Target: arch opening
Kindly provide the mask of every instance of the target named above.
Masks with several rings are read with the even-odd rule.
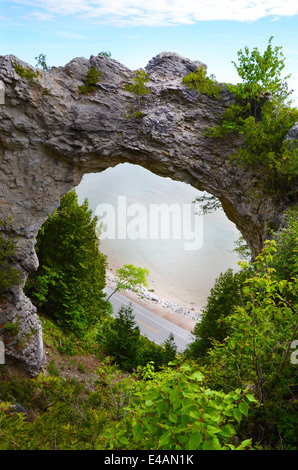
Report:
[[[98,218],[102,225],[100,250],[107,255],[108,267],[108,279],[113,277],[117,269],[126,264],[132,263],[150,269],[149,288],[154,291],[153,299],[164,300],[193,312],[193,318],[197,317],[204,306],[216,278],[229,268],[238,270],[238,256],[233,252],[234,242],[238,240],[240,233],[233,223],[229,221],[223,211],[219,209],[212,213],[203,215],[198,212],[200,208],[195,202],[196,198],[203,194],[188,184],[156,175],[141,166],[124,163],[99,173],[86,174],[76,189],[80,204],[86,197],[89,203],[89,207]]]

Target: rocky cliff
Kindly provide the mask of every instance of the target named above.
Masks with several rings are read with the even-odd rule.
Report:
[[[217,123],[219,117],[233,100],[233,96],[223,87],[219,100],[190,90],[181,84],[182,78],[202,64],[194,62],[173,53],[162,53],[150,61],[146,68],[150,81],[151,92],[145,97],[142,111],[145,117],[126,119],[127,110],[136,103],[134,96],[125,89],[125,84],[132,81],[134,72],[112,59],[104,57],[76,58],[64,67],[53,67],[30,81],[16,73],[15,63],[36,73],[34,68],[11,55],[0,57],[0,90],[3,102],[0,106],[0,197],[1,217],[6,223],[2,233],[15,239],[17,250],[12,265],[22,273],[20,285],[12,288],[0,306],[0,336],[7,321],[19,323],[19,334],[6,339],[6,357],[20,361],[33,376],[39,372],[44,362],[41,327],[33,306],[23,293],[22,288],[30,271],[37,268],[38,260],[34,250],[36,236],[42,224],[58,205],[62,195],[78,184],[85,173],[102,171],[123,162],[138,164],[159,175],[186,182],[219,198],[228,217],[242,233],[255,254],[261,250],[266,234],[266,224],[269,219],[278,225],[289,202],[287,198],[277,201],[252,196],[252,189],[258,176],[230,167],[228,157],[241,143],[237,138],[221,141],[207,137],[204,132]],[[96,91],[86,96],[77,92],[91,66],[102,72]],[[20,347],[20,337],[28,340]]]

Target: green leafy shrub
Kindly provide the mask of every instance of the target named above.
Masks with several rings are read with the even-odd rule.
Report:
[[[217,82],[214,75],[208,77],[206,68],[202,66],[199,66],[196,71],[189,74],[187,76],[183,77],[182,82],[184,85],[188,85],[189,89],[198,91],[197,92],[206,94],[208,96],[212,96],[219,99],[220,92],[222,88]]]
[[[105,426],[108,414],[105,409],[93,406],[90,394],[85,388],[84,384],[52,376],[45,377],[41,374],[38,378],[31,380],[30,401],[27,406],[33,411],[34,418],[27,421],[22,413],[17,415],[9,412],[12,402],[6,400],[0,386],[0,393],[4,400],[0,404],[0,428],[1,432],[0,449],[5,450],[94,450],[95,442]],[[23,387],[22,383],[18,382],[19,387]]]
[[[85,82],[85,85],[80,85],[78,88],[80,94],[84,94],[87,95],[91,92],[96,91],[97,87],[97,85],[102,74],[102,72],[97,70],[95,67],[91,67],[88,72],[86,77],[83,81]]]
[[[29,68],[27,68],[23,67],[16,63],[14,63],[16,73],[22,78],[23,78],[33,83],[35,78],[38,83],[38,77],[42,76],[41,75],[41,74],[38,70],[35,72],[34,72]]]
[[[173,334],[170,334],[163,344],[159,345],[150,340],[146,337],[140,336],[140,340],[138,352],[137,365],[139,368],[146,367],[150,362],[153,366],[153,368],[156,372],[162,368],[167,366],[169,362],[175,360],[177,356],[177,347],[175,343]]]
[[[238,51],[239,65],[234,64],[243,83],[227,87],[234,93],[237,102],[228,108],[217,131],[213,133],[224,136],[231,131],[244,135],[244,145],[232,156],[230,161],[246,168],[254,168],[259,170],[263,175],[262,188],[267,192],[286,191],[294,182],[297,177],[298,153],[295,142],[289,143],[284,141],[289,130],[298,119],[298,110],[290,107],[290,102],[287,101],[290,94],[286,81],[289,76],[282,78],[281,73],[285,66],[284,57],[281,51],[281,47],[272,48],[271,42],[274,37],[270,37],[268,46],[263,55],[255,48],[251,53],[248,48]]]
[[[259,100],[260,93],[270,92],[272,96],[282,102],[286,100],[290,94],[286,80],[291,77],[289,75],[283,78],[281,74],[285,66],[285,57],[281,51],[283,47],[278,47],[272,48],[272,44],[273,36],[271,36],[266,49],[262,55],[256,47],[253,51],[249,51],[248,47],[244,47],[244,51],[240,50],[237,52],[239,63],[232,62],[235,66],[240,77],[243,81],[244,88],[240,87],[242,96],[245,90],[249,91],[247,98]]]
[[[153,380],[149,380],[136,385],[135,389],[130,402],[127,407],[128,414],[118,424],[108,427],[96,446],[98,450],[107,449],[112,450],[116,449],[135,450],[149,449],[162,450],[217,450],[246,449],[251,447],[251,439],[245,440],[235,447],[233,441],[239,423],[243,417],[248,417],[249,405],[255,402],[253,396],[244,392],[239,389],[227,394],[209,389],[203,385],[204,377],[198,370],[186,364],[166,370],[155,375]]]
[[[297,177],[298,157],[298,150],[294,143],[289,143],[284,140],[289,130],[295,123],[298,119],[298,110],[292,110],[284,106],[279,106],[278,112],[273,102],[268,101],[262,105],[262,118],[258,121],[251,115],[241,122],[241,132],[244,136],[244,146],[237,151],[230,159],[230,163],[239,165],[245,168],[251,168],[258,169],[263,175],[263,180],[262,184],[265,188],[267,192],[285,191],[293,185]]]

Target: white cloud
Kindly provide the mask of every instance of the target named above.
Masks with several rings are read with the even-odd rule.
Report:
[[[33,14],[40,15],[40,19],[46,20],[48,15],[78,15],[82,18],[120,26],[129,25],[141,25],[154,26],[188,24],[192,24],[199,21],[218,20],[251,21],[270,16],[274,18],[298,15],[298,0],[150,0],[147,5],[141,0],[46,0],[42,2],[35,0],[14,0],[17,3],[33,8]]]
[[[32,19],[38,21],[47,21],[51,20],[55,18],[55,15],[48,13],[40,11],[34,11],[24,17],[26,19]]]

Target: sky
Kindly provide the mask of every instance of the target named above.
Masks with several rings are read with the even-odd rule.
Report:
[[[219,82],[237,83],[241,81],[232,62],[237,62],[237,52],[247,46],[251,50],[256,47],[262,52],[266,49],[271,36],[273,36],[272,47],[280,46],[285,57],[284,76],[292,74],[287,81],[292,93],[293,105],[298,107],[298,0],[150,0],[146,2],[139,0],[7,0],[0,0],[0,55],[12,54],[35,67],[37,62],[34,58],[42,54],[46,54],[46,61],[49,66],[63,66],[76,57],[89,57],[103,51],[111,53],[112,57],[132,70],[145,67],[150,60],[161,52],[175,52],[192,60],[199,60],[207,65],[209,74],[214,74]]]

